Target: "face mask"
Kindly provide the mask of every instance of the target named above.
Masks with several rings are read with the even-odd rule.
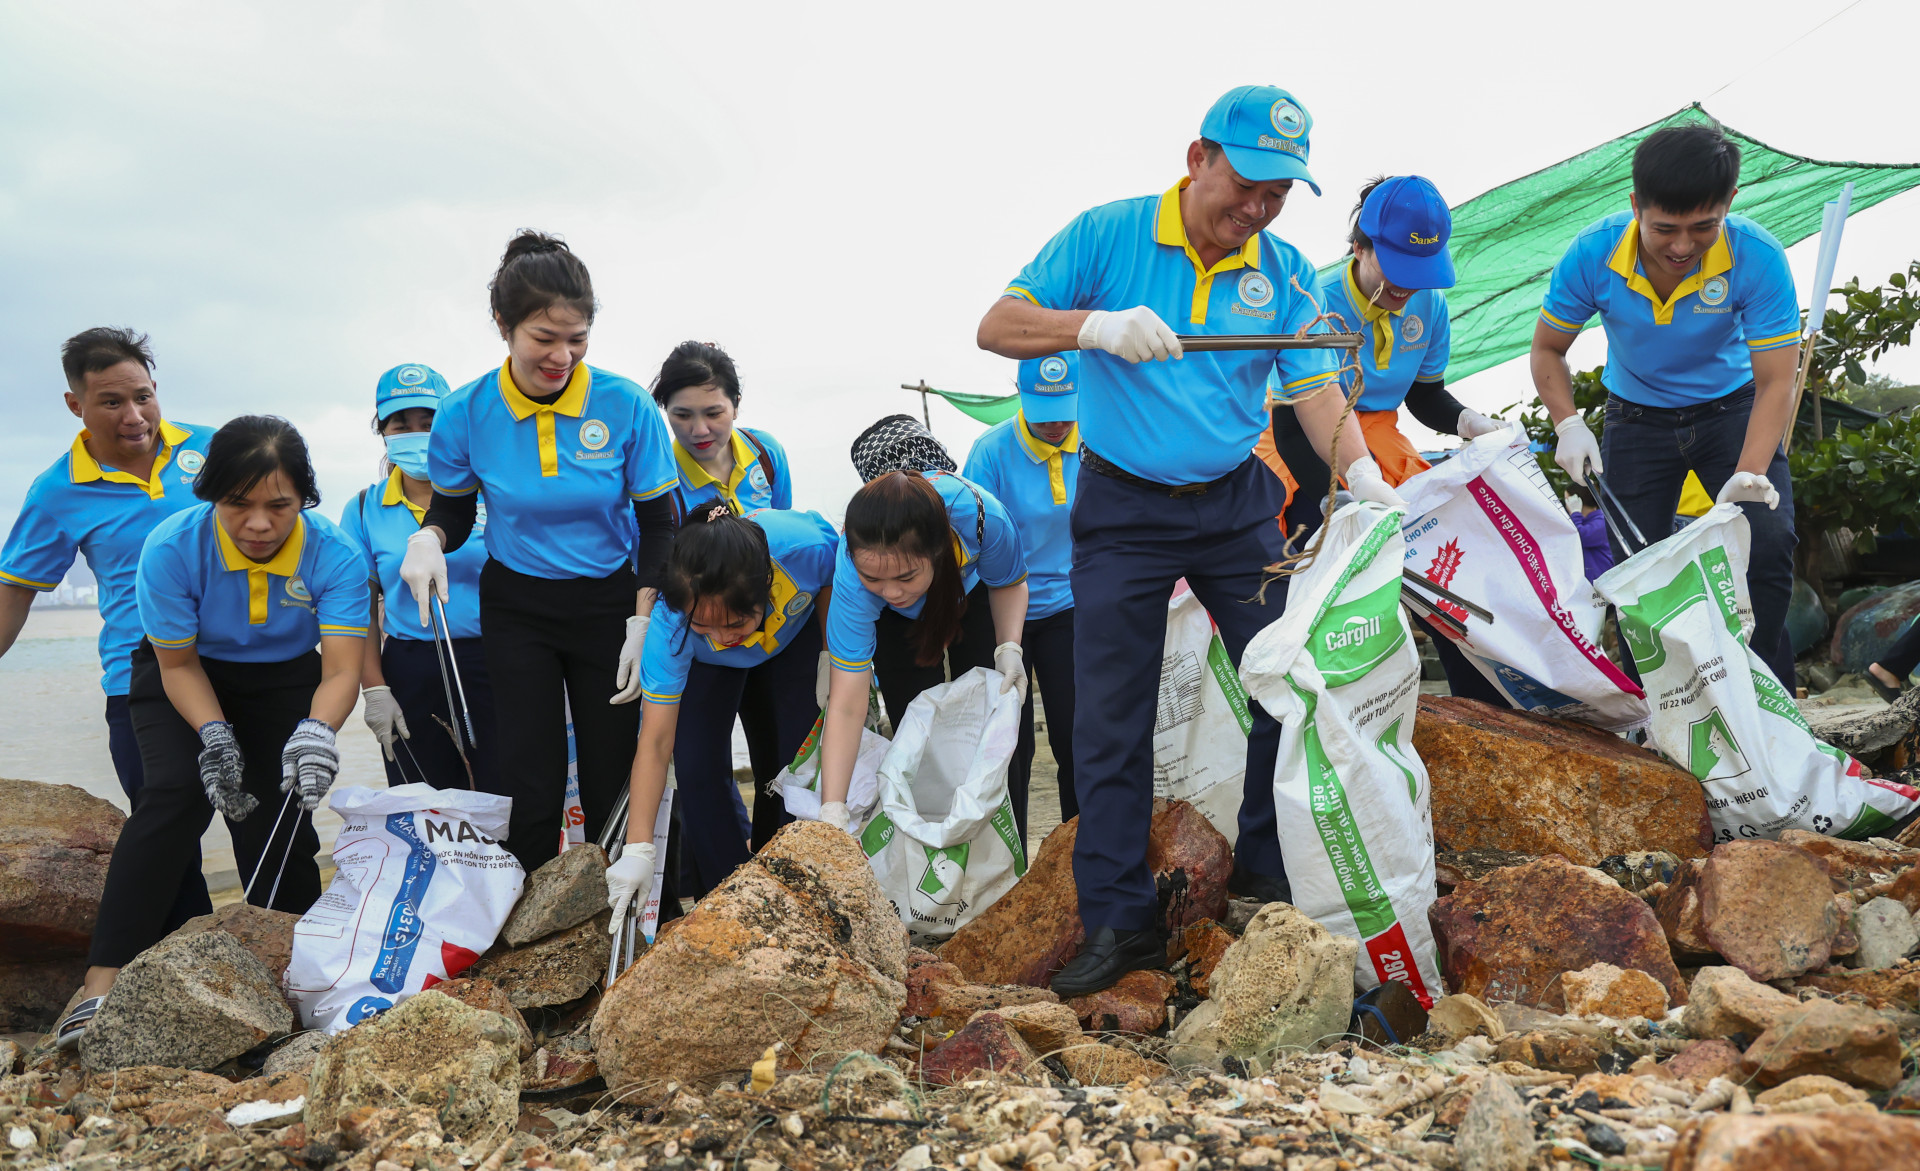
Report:
[[[384,436],[387,458],[407,476],[417,480],[428,480],[428,450],[430,434],[425,432],[414,432]]]

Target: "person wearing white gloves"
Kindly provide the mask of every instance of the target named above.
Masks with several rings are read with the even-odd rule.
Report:
[[[1322,452],[1340,430],[1340,460],[1358,495],[1397,504],[1387,480],[1368,464],[1358,423],[1341,419],[1334,350],[1298,349],[1200,351],[1177,340],[1183,335],[1327,333],[1314,299],[1315,269],[1300,251],[1267,230],[1292,194],[1317,187],[1307,167],[1312,119],[1295,96],[1271,86],[1241,86],[1216,100],[1185,150],[1184,175],[1163,193],[1106,203],[1083,213],[1046,244],[984,315],[976,338],[983,349],[1018,361],[1078,350],[1080,469],[1071,519],[1076,709],[1072,752],[1080,822],[1073,866],[1087,941],[1052,984],[1065,997],[1109,987],[1129,970],[1165,966],[1159,902],[1147,855],[1153,784],[1152,743],[1168,600],[1183,576],[1216,623],[1235,666],[1251,637],[1282,614],[1285,579],[1261,589],[1262,569],[1280,557],[1283,481],[1252,453],[1268,423],[1268,378],[1272,374]],[[1280,727],[1254,704],[1231,890],[1270,900],[1289,894],[1275,824],[1272,783]]]
[[[423,781],[437,788],[476,788],[487,793],[501,792],[494,742],[496,724],[493,692],[480,637],[480,574],[488,556],[482,520],[459,549],[443,558],[448,576],[444,631],[436,609],[424,625],[400,571],[412,540],[418,536],[433,494],[426,467],[431,426],[441,400],[450,392],[444,379],[429,366],[410,362],[387,370],[377,382],[374,427],[386,450],[386,473],[345,505],[339,523],[363,550],[373,597],[371,629],[379,633],[367,640],[361,671],[362,718],[380,744],[389,785]],[[465,764],[449,729],[458,729],[464,742],[466,723],[449,707],[447,682],[441,672],[441,654],[449,647],[464,699],[477,743],[465,745]],[[436,630],[445,641],[436,649]]]
[[[1792,592],[1795,537],[1792,485],[1782,444],[1793,410],[1793,384],[1801,336],[1799,301],[1782,245],[1758,223],[1730,212],[1739,178],[1741,148],[1712,125],[1666,127],[1648,136],[1634,151],[1631,205],[1581,230],[1554,268],[1532,340],[1531,367],[1536,390],[1556,426],[1556,463],[1580,484],[1594,471],[1645,536],[1654,541],[1669,533],[1691,471],[1719,505],[1739,505],[1749,521],[1748,583],[1754,622],[1750,645],[1789,690],[1795,677],[1786,620]],[[1607,334],[1604,425],[1597,439],[1574,405],[1567,355],[1579,331],[1597,314]],[[1613,541],[1616,563],[1635,552]]]
[[[114,845],[93,931],[83,991],[88,1002],[105,995],[122,967],[161,938],[184,871],[199,864],[198,845],[216,811],[226,820],[241,881],[253,904],[301,916],[322,893],[311,812],[322,804],[340,766],[334,735],[354,708],[369,602],[367,575],[356,543],[315,509],[320,500],[305,442],[285,419],[243,415],[213,434],[193,490],[202,503],[175,513],[153,529],[141,552],[134,592],[144,641],[131,653],[130,711],[146,772],[140,796]],[[62,1045],[76,1044],[92,1012],[82,1003],[55,1030]]]
[[[832,602],[839,537],[830,522],[816,512],[762,509],[740,518],[723,501],[709,500],[687,516],[669,556],[640,661],[641,723],[631,771],[627,841],[650,842],[670,760],[675,768],[680,867],[670,880],[675,897],[700,897],[717,885],[790,820],[781,798],[765,788],[800,753],[821,716],[816,694],[817,665]],[[751,826],[740,815],[731,737],[737,719],[745,733],[755,782]]]
[[[514,696],[496,708],[495,751],[501,792],[513,801],[506,846],[530,873],[556,855],[562,838],[570,711],[585,836],[598,837],[630,772],[638,729],[638,665],[653,598],[677,522],[670,495],[679,481],[666,425],[640,385],[584,362],[597,306],[588,269],[562,241],[530,230],[510,240],[489,288],[491,314],[509,353],[501,365],[441,399],[426,452],[433,496],[420,531],[410,539],[400,570],[425,623],[430,599],[450,597],[447,556],[465,545],[485,497],[487,558],[479,578],[480,635],[489,674]]]

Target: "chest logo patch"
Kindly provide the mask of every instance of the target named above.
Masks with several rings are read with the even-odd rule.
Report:
[[[610,441],[610,430],[604,422],[596,419],[590,419],[583,422],[580,426],[578,438],[581,446],[589,450],[597,451],[605,447]]]
[[[1403,341],[1410,343],[1418,341],[1424,335],[1424,323],[1417,315],[1406,315],[1401,328],[1401,333]]]
[[[176,462],[178,467],[181,471],[190,475],[196,475],[204,465],[204,455],[196,450],[187,450],[179,453]]]
[[[288,597],[301,602],[312,602],[312,597],[303,579],[297,574],[286,579],[285,592]]]
[[[1275,131],[1282,136],[1291,139],[1296,139],[1305,131],[1306,125],[1304,112],[1292,101],[1280,98],[1270,109],[1270,120]]]
[[[794,595],[788,602],[784,608],[785,617],[793,618],[804,612],[812,605],[813,597],[810,593],[801,592]]]
[[[766,474],[760,463],[756,461],[749,469],[747,479],[750,485],[757,490],[764,491],[768,490],[769,486]]]
[[[1699,292],[1699,298],[1705,304],[1716,307],[1725,301],[1729,292],[1729,285],[1724,277],[1716,275],[1707,279],[1703,284]]]
[[[1057,383],[1064,379],[1067,373],[1067,365],[1063,358],[1056,355],[1042,360],[1039,367],[1040,378],[1049,383]]]
[[[1258,308],[1265,306],[1273,299],[1274,289],[1271,281],[1258,271],[1249,271],[1240,278],[1237,291],[1242,302],[1251,307]]]

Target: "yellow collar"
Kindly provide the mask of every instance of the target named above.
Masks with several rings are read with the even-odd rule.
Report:
[[[267,562],[257,562],[240,552],[216,514],[208,517],[216,532],[224,566],[227,571],[244,571],[247,575],[249,591],[249,625],[264,625],[268,619],[269,574],[291,579],[297,575],[304,542],[304,517],[297,518],[294,528],[278,552]]]
[[[777,560],[772,560],[771,565],[772,578],[767,612],[760,629],[737,645],[743,647],[758,647],[771,654],[779,649],[778,637],[786,622],[804,612],[813,600],[811,595],[801,594],[794,582]],[[728,649],[709,638],[710,645],[717,651]]]
[[[1161,196],[1156,218],[1155,241],[1159,244],[1183,249],[1197,276],[1190,312],[1190,323],[1205,324],[1212,278],[1219,273],[1239,268],[1260,268],[1260,233],[1255,232],[1239,250],[1224,257],[1210,268],[1203,265],[1187,234],[1181,214],[1179,192],[1191,184],[1190,178],[1183,178]]]
[[[426,510],[414,504],[405,494],[402,482],[403,472],[397,467],[393,467],[388,479],[382,500],[383,506],[392,506],[396,504],[404,504],[414,517],[417,523],[423,523]]]
[[[101,466],[85,447],[85,440],[91,436],[84,428],[76,437],[70,450],[70,480],[76,484],[99,480],[136,485],[146,492],[152,500],[164,496],[163,471],[171,460],[175,448],[192,436],[190,432],[163,419],[160,423],[161,445],[155,456],[149,479],[143,480],[131,473]]]
[[[591,379],[590,371],[584,362],[577,364],[566,387],[556,401],[550,404],[537,403],[523,394],[512,381],[510,357],[500,369],[499,384],[503,400],[517,421],[524,421],[530,414],[536,418],[537,437],[542,477],[558,476],[558,453],[555,435],[555,413],[579,417],[584,410]]]
[[[1342,271],[1347,297],[1364,320],[1372,325],[1376,370],[1388,369],[1393,350],[1395,335],[1394,317],[1405,311],[1391,309],[1372,302],[1359,287],[1354,275],[1358,260],[1349,262]]]
[[[733,459],[733,468],[727,481],[723,482],[712,476],[676,438],[673,445],[676,462],[689,487],[697,489],[711,483],[738,515],[745,515],[737,494],[738,487],[744,480],[750,465],[757,457],[736,426],[730,434],[729,444]]]
[[[1734,266],[1723,225],[1718,237],[1707,252],[1698,268],[1679,283],[1665,302],[1660,301],[1651,283],[1639,269],[1637,217],[1629,221],[1619,242],[1610,257],[1607,267],[1622,277],[1630,289],[1646,297],[1652,308],[1655,323],[1660,325],[1671,324],[1674,308],[1681,299],[1702,287],[1708,279],[1729,272]]]
[[[1077,423],[1058,446],[1049,444],[1033,435],[1022,410],[1016,414],[1016,431],[1025,452],[1035,463],[1043,463],[1047,466],[1053,503],[1057,506],[1066,504],[1066,494],[1062,453],[1079,451]]]

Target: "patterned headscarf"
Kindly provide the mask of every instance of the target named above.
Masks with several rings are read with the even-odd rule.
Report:
[[[851,451],[852,461],[864,484],[893,470],[905,470],[957,472],[957,465],[947,450],[920,422],[905,413],[884,417],[854,440]]]

